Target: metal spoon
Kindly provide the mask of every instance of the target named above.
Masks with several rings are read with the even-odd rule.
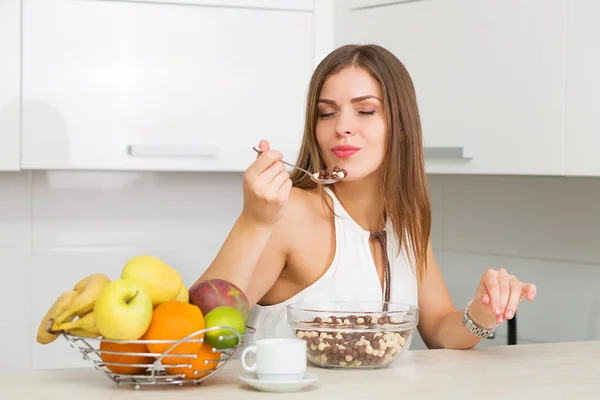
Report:
[[[299,170],[303,172],[309,176],[311,180],[319,184],[325,184],[325,185],[334,183],[340,180],[340,178],[330,179],[320,179],[315,177],[311,172],[282,160],[281,162],[291,167]],[[262,155],[263,151],[253,146],[253,150],[257,152],[257,153]]]

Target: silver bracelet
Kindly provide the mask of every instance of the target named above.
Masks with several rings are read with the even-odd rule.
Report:
[[[494,327],[490,328],[485,328],[480,326],[471,319],[468,313],[468,308],[472,303],[472,299],[467,305],[464,310],[462,320],[463,325],[472,333],[478,337],[482,338],[486,338],[493,334],[496,329],[499,325],[497,322]]]

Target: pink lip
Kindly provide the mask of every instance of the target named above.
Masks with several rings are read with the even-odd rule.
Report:
[[[360,148],[354,146],[346,145],[338,145],[333,147],[332,146],[331,150],[337,157],[342,158],[347,158],[353,155],[358,152]]]

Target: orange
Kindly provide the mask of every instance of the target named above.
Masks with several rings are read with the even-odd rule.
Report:
[[[204,317],[199,307],[192,304],[176,301],[169,301],[159,305],[154,309],[152,320],[149,327],[144,336],[148,340],[169,340],[178,341],[187,337],[187,336],[205,328]],[[194,354],[200,351],[202,344],[201,342],[193,342],[191,343],[186,341],[180,344],[169,352],[161,361],[162,364],[172,364],[187,363],[188,358],[172,357],[171,354]],[[175,342],[170,343],[146,343],[148,350],[152,353],[165,353]],[[205,338],[203,332],[188,339],[192,339],[196,340]]]
[[[106,365],[106,368],[115,373],[129,375],[141,374],[150,366],[155,362],[155,358],[150,356],[138,355],[108,354],[101,352],[99,354],[101,359],[105,362],[131,364],[151,364],[145,367],[130,366]],[[102,341],[100,345],[100,350],[103,351],[135,353],[147,353],[148,350],[146,344],[142,343],[115,343]]]
[[[213,352],[213,347],[206,344],[205,343],[197,354],[197,359],[187,359],[181,363],[186,363],[191,365],[191,368],[185,367],[179,367],[171,368],[165,367],[168,373],[173,375],[180,374],[184,374],[187,379],[199,379],[210,374],[212,371],[218,367],[221,356],[221,352],[217,351]],[[207,371],[202,374],[201,371]],[[182,357],[181,360],[185,360]]]

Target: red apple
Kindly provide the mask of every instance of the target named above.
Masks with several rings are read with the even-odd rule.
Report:
[[[202,281],[196,284],[189,289],[189,302],[199,307],[205,316],[214,309],[221,306],[227,306],[236,308],[242,315],[246,324],[249,317],[249,304],[244,292],[232,283],[222,279],[209,279],[211,280]]]

